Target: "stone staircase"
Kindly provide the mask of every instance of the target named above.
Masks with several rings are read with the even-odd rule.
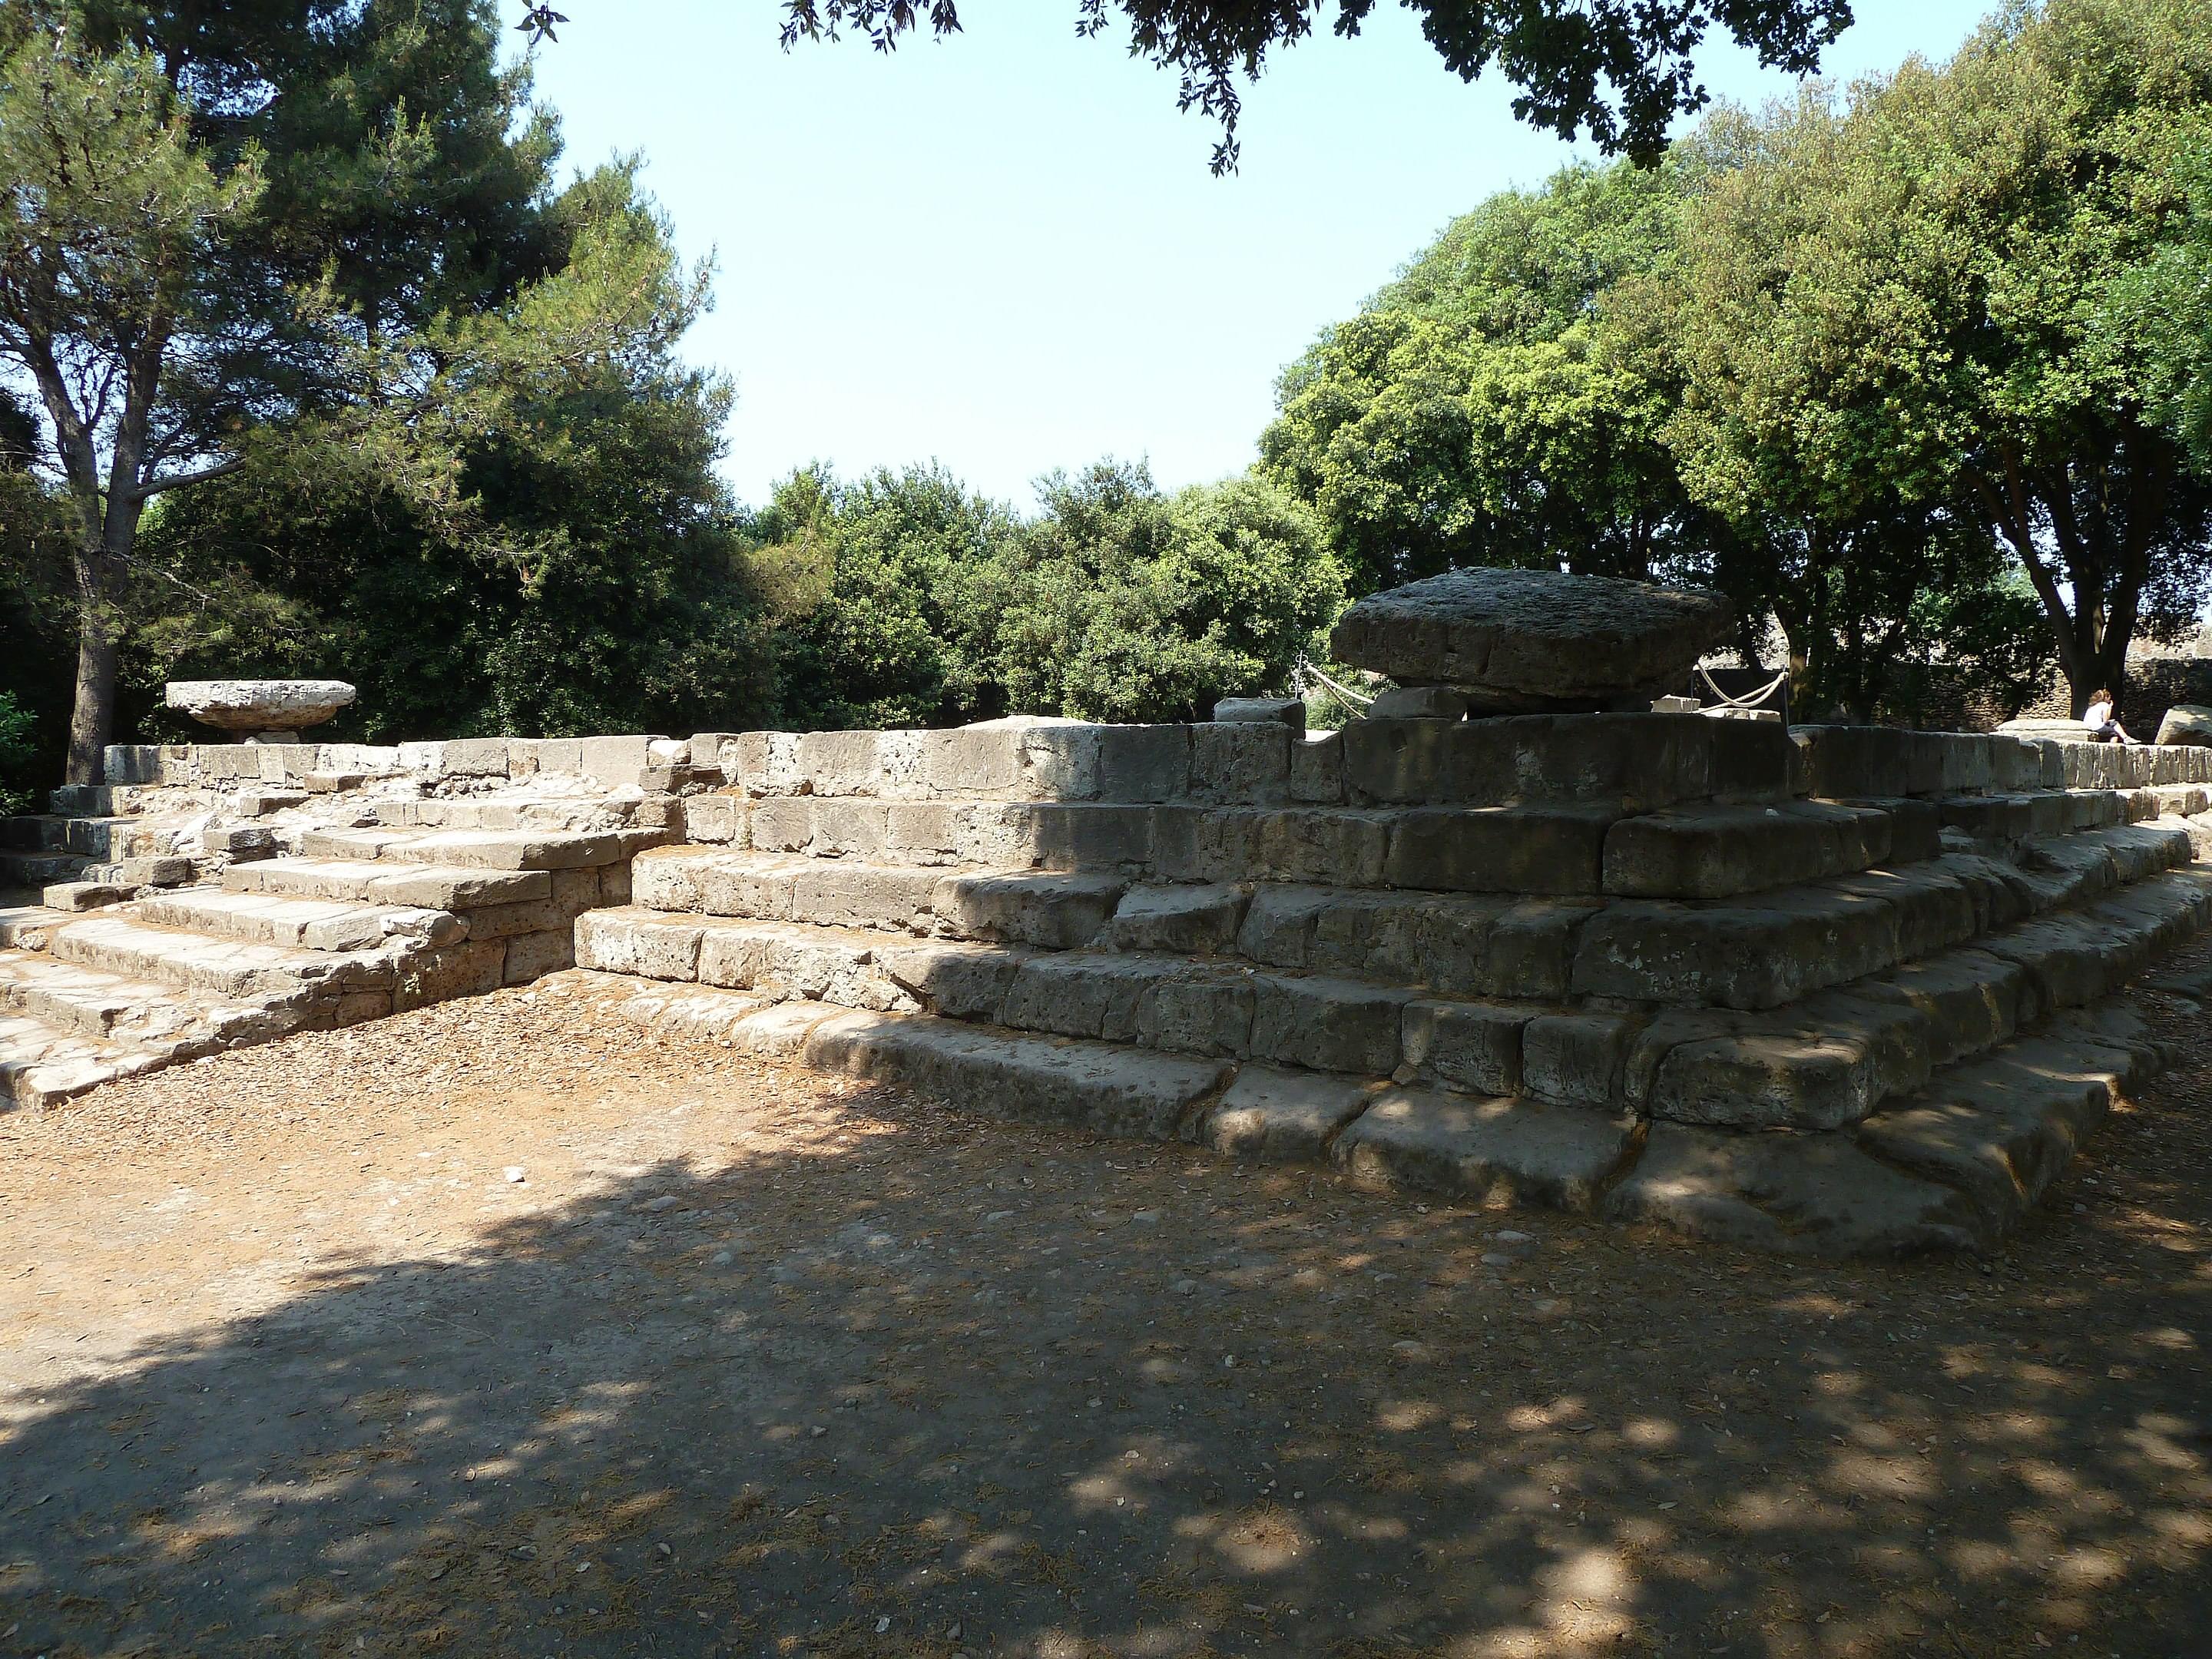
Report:
[[[1365,1181],[1465,1199],[1546,1203],[1810,1251],[1889,1250],[1986,1243],[2017,1219],[2112,1099],[2154,1058],[2117,994],[2160,954],[2212,923],[2209,751],[2129,751],[1976,738],[1803,730],[1670,715],[1370,721],[1316,740],[1257,724],[1144,728],[1016,721],[941,733],[746,734],[720,749],[732,789],[687,802],[692,841],[639,855],[629,902],[581,915],[566,994],[667,1029],[703,1032],[833,1069],[1109,1133],[1195,1139],[1232,1155],[1333,1163]]]
[[[497,793],[446,797],[421,792],[455,785],[437,764],[388,769],[373,786],[358,773],[321,773],[343,787],[307,789],[261,775],[269,757],[243,745],[196,745],[174,752],[167,780],[157,764],[127,759],[111,770],[153,772],[137,785],[56,791],[53,813],[0,822],[0,836],[23,853],[6,869],[10,881],[51,876],[40,901],[0,908],[0,1103],[43,1108],[118,1078],[303,1030],[343,1026],[421,1005],[526,981],[570,964],[577,916],[627,899],[629,861],[639,850],[670,838],[668,796],[588,778],[567,793],[517,793],[509,777],[465,773],[466,786]],[[641,764],[650,739],[627,740]]]

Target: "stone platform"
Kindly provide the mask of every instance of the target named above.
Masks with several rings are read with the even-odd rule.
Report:
[[[577,996],[639,1018],[1102,1133],[1199,1139],[1233,1156],[1331,1163],[1362,1180],[1465,1199],[1551,1203],[1796,1250],[1875,1252],[1986,1245],[2015,1221],[2114,1097],[2153,1060],[2120,993],[2157,954],[2212,922],[2212,869],[2200,868],[2212,756],[1652,714],[1366,722],[1311,739],[1267,722],[1147,728],[1012,722],[948,732],[744,733],[718,750],[729,787],[686,802],[687,841],[635,861],[631,903],[579,920]]]
[[[1368,721],[1310,738],[1275,720],[1146,727],[1018,720],[951,731],[476,740],[376,750],[346,745],[219,744],[113,752],[107,787],[58,793],[56,814],[0,827],[27,865],[111,854],[173,862],[159,871],[96,866],[0,918],[0,1077],[35,1105],[151,1064],[551,974],[583,1017],[625,1017],[1101,1133],[1197,1140],[1234,1158],[1314,1162],[1364,1182],[1467,1200],[1547,1204],[1801,1252],[1985,1248],[2019,1219],[2120,1095],[2154,1063],[2127,989],[2161,953],[2212,923],[2212,753],[1632,714]]]

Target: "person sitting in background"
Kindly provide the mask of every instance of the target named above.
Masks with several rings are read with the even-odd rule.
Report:
[[[2109,690],[2099,690],[2094,694],[2082,717],[2082,724],[2091,742],[2114,742],[2128,744],[2136,744],[2115,718],[2113,696]]]

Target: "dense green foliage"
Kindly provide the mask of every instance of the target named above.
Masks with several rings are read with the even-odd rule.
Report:
[[[1396,584],[1463,564],[1534,565],[1640,577],[1669,570],[1710,538],[1711,526],[1686,494],[1661,438],[1670,400],[1598,316],[1599,301],[1620,283],[1668,255],[1680,190],[1674,167],[1644,170],[1625,165],[1565,171],[1543,192],[1505,191],[1457,222],[1358,317],[1329,332],[1282,377],[1279,416],[1261,438],[1262,468],[1322,514],[1335,548],[1362,588]]]
[[[2171,234],[2143,264],[2118,280],[2107,319],[2117,350],[2140,349],[2154,414],[2185,446],[2198,474],[2212,476],[2212,113],[2208,113],[2179,148],[2169,169],[2172,185],[2185,203]]]
[[[757,523],[756,582],[775,615],[783,720],[799,726],[949,723],[1018,712],[1121,720],[1201,719],[1218,698],[1287,687],[1294,664],[1341,606],[1344,581],[1310,513],[1281,491],[1249,478],[1163,495],[1143,467],[1101,462],[1073,478],[1058,474],[1041,482],[1039,514],[1025,522],[932,468],[876,473],[844,486],[813,471],[790,479]]]
[[[704,275],[680,270],[661,221],[621,167],[585,176],[546,207],[544,229],[562,263],[494,310],[441,318],[404,349],[356,359],[363,394],[315,421],[258,434],[240,447],[241,469],[175,504],[148,538],[195,586],[216,598],[182,626],[148,629],[148,672],[156,677],[211,674],[236,660],[241,644],[276,645],[285,668],[340,665],[362,686],[359,730],[374,736],[525,731],[562,734],[645,725],[678,730],[765,709],[769,693],[732,504],[714,473],[730,394],[726,383],[678,362],[675,345],[705,302]]]
[[[2191,621],[2205,589],[2212,475],[2190,469],[2182,443],[2204,441],[2212,311],[2206,116],[2212,111],[2212,7],[2204,0],[2059,0],[1993,20],[1945,67],[1915,63],[1840,100],[1820,86],[1760,117],[1723,111],[1652,170],[1572,168],[1540,191],[1503,194],[1458,222],[1358,318],[1330,331],[1286,373],[1261,454],[1265,471],[1314,504],[1357,581],[1378,585],[1460,563],[1535,564],[1711,581],[1783,633],[1802,708],[1896,709],[1940,666],[2007,702],[2025,695],[2055,657],[2080,693],[2124,679],[2127,642]]]

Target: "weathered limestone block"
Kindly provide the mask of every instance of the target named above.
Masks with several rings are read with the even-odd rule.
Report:
[[[1943,789],[1944,742],[1942,734],[1901,731],[1886,726],[1808,726],[1794,728],[1793,735],[1803,747],[1809,775],[1810,795],[1835,799],[1931,794]]]
[[[392,1012],[402,1012],[462,997],[483,994],[499,988],[503,982],[507,944],[502,940],[470,940],[423,951],[410,961],[390,992]]]
[[[1530,1203],[1587,1212],[1631,1146],[1632,1120],[1520,1100],[1485,1100],[1416,1090],[1390,1088],[1375,1096],[1365,1111],[1338,1136],[1331,1152],[1335,1162],[1361,1185],[1440,1194],[1480,1203]]]
[[[1287,799],[1291,747],[1297,738],[1286,726],[1272,721],[1200,724],[1190,727],[1191,740],[1189,796],[1194,801],[1237,805],[1278,805]]]
[[[607,785],[636,784],[640,775],[653,765],[653,744],[661,740],[656,734],[629,734],[586,738],[580,740],[577,771],[582,775]]]
[[[772,923],[715,922],[702,926],[696,975],[702,984],[742,989],[770,989],[849,1007],[884,1012],[912,1008],[915,1001],[875,967],[871,941],[828,930]]]
[[[1405,684],[1446,684],[1467,692],[1476,707],[1496,712],[1595,705],[1639,695],[1646,701],[1665,690],[1726,635],[1733,611],[1718,595],[1549,571],[1465,568],[1364,599],[1346,611],[1332,633],[1332,652],[1339,659],[1384,674]]]
[[[881,775],[878,762],[878,744],[883,734],[872,730],[843,730],[806,732],[797,738],[797,766],[807,782],[807,793],[820,797],[879,795]],[[1011,784],[1011,771],[1000,783],[1001,789]]]
[[[1196,967],[1162,975],[1152,981],[1138,1003],[1133,1037],[1146,1046],[1188,1053],[1236,1057],[1251,1052],[1259,986],[1252,977],[1238,971]]]
[[[963,937],[1073,950],[1089,944],[1115,913],[1127,884],[1120,877],[1083,873],[959,874],[940,879],[930,902],[936,914]]]
[[[1874,1002],[1830,992],[1775,1012],[1754,1014],[1671,1010],[1662,1012],[1639,1036],[1627,1071],[1630,1096],[1655,1119],[1745,1128],[1832,1128],[1858,1121],[1890,1096],[1911,1091],[1926,1081],[1931,1068],[1927,1017],[1909,1003]]]
[[[1390,1076],[1401,1063],[1404,1009],[1413,994],[1401,988],[1321,975],[1303,977],[1270,975],[1254,976],[1256,999],[1250,1043],[1252,1055],[1284,1064],[1376,1077]]]
[[[173,682],[165,686],[164,706],[184,711],[198,721],[226,730],[244,732],[289,732],[325,722],[357,697],[354,685],[332,680],[265,679]]]
[[[788,797],[806,793],[806,781],[797,759],[800,733],[756,731],[738,734],[720,750],[722,768],[730,784],[753,797]]]
[[[932,1012],[944,1017],[1000,1023],[1000,1012],[1018,971],[1030,958],[1027,951],[1000,946],[948,941],[930,941],[886,947],[877,951],[878,962],[884,974]]]
[[[1188,799],[1191,789],[1192,726],[1165,725],[1162,726],[1109,726],[1097,728],[1098,778],[1097,796],[1101,801],[1117,803],[1164,802]]]
[[[1087,952],[1064,952],[1031,958],[1021,963],[1002,1003],[1001,1023],[1023,1030],[1123,1042],[1131,1042],[1139,1034],[1139,1006],[1158,982],[1183,970],[1182,964],[1158,958]]]
[[[1485,1096],[1510,1096],[1521,1089],[1522,1030],[1540,1010],[1526,1004],[1419,1000],[1406,1004],[1402,1030],[1402,1059],[1398,1081],[1424,1083]]]
[[[103,752],[103,779],[109,786],[152,784],[161,781],[161,750],[158,745],[109,745]]]
[[[1857,1130],[1858,1143],[1891,1164],[1962,1190],[1975,1205],[1985,1229],[1993,1235],[2014,1224],[2068,1165],[2083,1141],[2105,1116],[2117,1089],[2115,1078],[2100,1064],[2100,1050],[2086,1054],[2072,1045],[2031,1039],[1991,1059],[1948,1073],[1926,1098],[1869,1117]]]
[[[1212,718],[1217,723],[1242,722],[1269,722],[1281,724],[1302,737],[1306,729],[1307,715],[1305,702],[1300,698],[1228,698],[1216,702]]]
[[[1949,795],[1987,792],[1996,786],[1996,743],[2014,740],[1987,738],[1978,734],[1942,733],[1942,790]]]
[[[2182,703],[2170,706],[2162,719],[2155,738],[2158,745],[2212,745],[2212,707]]]
[[[807,802],[811,836],[803,849],[817,858],[872,860],[899,856],[890,829],[892,805],[869,798],[813,798]]]
[[[1976,1249],[1986,1235],[1972,1205],[1958,1190],[1903,1173],[1870,1158],[1844,1134],[1831,1132],[1751,1133],[1655,1122],[1638,1164],[1607,1194],[1602,1213],[1613,1219],[1663,1222],[1695,1237],[1796,1254],[1832,1256],[1889,1255]]]
[[[710,793],[686,798],[681,804],[683,816],[681,828],[687,842],[743,847],[748,844],[749,804],[743,795],[733,793]]]
[[[1164,1140],[1173,1138],[1187,1112],[1220,1089],[1228,1069],[1221,1063],[1018,1036],[942,1021],[851,1015],[825,1020],[809,1032],[804,1052],[806,1063],[818,1069],[896,1083],[1008,1116],[1070,1124],[1106,1135]]]
[[[738,784],[742,780],[731,775],[728,764],[738,758],[738,746],[744,733],[710,732],[693,733],[687,744],[687,753],[695,769],[720,773],[720,782],[732,785]]]
[[[1035,716],[1013,716],[947,731],[921,733],[917,775],[920,792],[946,799],[987,799],[1004,800],[1090,799],[1097,797],[1103,728],[1082,722]]]
[[[1303,804],[1340,805],[1346,800],[1344,739],[1340,731],[1310,734],[1291,744],[1286,790],[1290,799]]]
[[[2035,988],[2027,971],[2018,963],[1977,949],[1962,948],[1917,961],[1906,962],[1882,974],[1853,982],[1850,993],[1859,1000],[1895,1002],[1916,1009],[1926,1018],[1930,1062],[1939,1067],[2003,1043],[2039,1013]]]
[[[1899,958],[1898,911],[1873,896],[1823,887],[1782,890],[1751,902],[1681,903],[1662,901],[1620,901],[1598,911],[1582,929],[1573,967],[1572,988],[1577,994],[1676,1004],[1757,1009],[1775,1007],[1891,965]]]
[[[1155,832],[1175,815],[1140,805],[1103,803],[1036,803],[1009,808],[1008,834],[1025,849],[1022,855],[983,861],[1014,865],[1033,862],[1043,869],[1139,872],[1155,867]]]
[[[1586,895],[1601,891],[1603,844],[1613,815],[1603,810],[1548,807],[1497,807],[1460,809],[1407,809],[1395,815],[1382,878],[1392,886],[1474,892],[1511,892],[1538,896]]]
[[[552,872],[542,871],[460,871],[428,868],[419,871],[356,866],[353,871],[333,870],[324,890],[335,896],[360,896],[377,902],[461,912],[483,906],[549,899],[552,893]]]
[[[1534,1099],[1562,1105],[1617,1109],[1624,1098],[1623,1076],[1632,1043],[1643,1023],[1642,1017],[1599,1010],[1540,1014],[1523,1026],[1521,1060],[1522,1091]]]
[[[1782,805],[1713,805],[1675,809],[1620,820],[1607,830],[1603,849],[1603,884],[1606,892],[1632,897],[1723,898],[1866,869],[1886,861],[1890,849],[1889,817],[1883,812],[1808,800]]]
[[[1127,890],[1105,927],[1103,941],[1114,950],[1153,951],[1188,955],[1222,955],[1232,951],[1251,896],[1250,887],[1229,884],[1140,885]]]
[[[470,911],[467,919],[468,937],[477,940],[504,938],[554,930],[569,933],[576,913],[548,900],[484,907]]]
[[[772,876],[740,880],[743,890],[784,890],[765,902],[737,912],[717,908],[716,914],[763,915],[779,910],[777,919],[817,926],[881,929],[896,932],[926,931],[935,915],[944,878],[940,871],[926,867],[890,866],[856,862],[802,860]]]
[[[1349,795],[1361,804],[1505,805],[1573,804],[1640,812],[1712,794],[1716,741],[1724,725],[1696,715],[1596,714],[1524,715],[1459,722],[1366,718],[1341,732]]]
[[[1315,1162],[1322,1157],[1329,1137],[1361,1113],[1379,1085],[1338,1077],[1249,1065],[1242,1067],[1218,1103],[1193,1122],[1188,1132],[1192,1139],[1222,1154],[1267,1162]]]
[[[1352,885],[1377,885],[1384,880],[1391,836],[1391,814],[1327,808],[1290,808],[1273,811],[1231,809],[1208,816],[1204,825],[1204,856],[1194,873],[1202,880],[1233,880],[1253,877]],[[1159,873],[1170,873],[1164,860]]]
[[[1574,930],[1595,908],[1589,902],[1268,884],[1257,888],[1238,935],[1237,951],[1258,963],[1394,980],[1460,995],[1559,999],[1565,996]]]
[[[448,740],[443,745],[443,772],[450,777],[507,777],[510,773],[510,741],[503,737]]]
[[[503,982],[508,986],[530,983],[550,974],[575,966],[574,936],[567,928],[560,928],[514,937],[507,941],[502,975]]]
[[[577,964],[582,968],[660,980],[696,981],[702,930],[697,921],[679,921],[646,909],[617,908],[587,913],[576,920],[574,938]]]

